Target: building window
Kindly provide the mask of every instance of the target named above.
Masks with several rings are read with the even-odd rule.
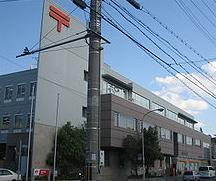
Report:
[[[190,127],[188,128],[193,128],[193,124],[187,121],[185,121],[185,126]]]
[[[87,81],[88,83],[88,71],[84,70],[84,81]]]
[[[23,116],[24,115],[18,114],[20,115],[15,115],[15,120],[14,127],[15,129],[19,129],[22,128]]]
[[[118,128],[119,124],[120,114],[118,112],[114,112],[114,126],[117,126]]]
[[[193,143],[197,146],[201,146],[201,140],[197,139],[195,139],[195,143]]]
[[[181,118],[178,117],[178,121],[179,123],[184,125],[185,124],[185,120]]]
[[[19,84],[17,87],[17,98],[24,98],[25,94],[25,84]]]
[[[31,114],[26,115],[28,116],[27,119],[27,123],[26,128],[30,128],[30,122]],[[32,115],[32,122],[34,122],[34,112]]]
[[[132,93],[132,99],[134,103],[139,105],[148,109],[150,108],[150,101],[148,99],[141,96],[133,92]]]
[[[137,128],[141,125],[137,122],[140,122],[136,119],[128,116],[126,116],[117,112],[114,112],[114,126],[122,128],[129,129],[136,131],[138,131],[138,129],[139,129],[141,128]]]
[[[210,148],[210,144],[205,142],[203,142],[203,147],[206,148]]]
[[[105,158],[105,164],[104,162],[105,166],[105,167],[109,167],[110,163],[108,162],[110,161],[109,158],[110,160],[109,155],[109,151],[105,151],[104,160]]]
[[[82,110],[82,117],[87,118],[87,107],[84,107],[83,105]]]
[[[12,97],[13,91],[12,86],[9,86],[5,87],[5,95],[4,100],[6,100],[7,101],[12,99]]]
[[[165,115],[165,111],[164,107],[163,107],[156,103],[152,102],[151,109],[152,110],[159,109],[163,109],[163,111],[161,112],[157,111],[156,113],[157,113],[164,116]]]
[[[127,99],[128,97],[128,91],[125,89],[117,85],[109,83],[105,81],[103,81],[103,83],[102,87],[103,85],[102,89],[103,87],[102,91],[103,89],[103,94],[113,94],[122,98]]]
[[[178,121],[178,117],[177,114],[167,109],[166,113],[166,117],[172,120],[177,121]]]
[[[144,128],[148,130],[150,127],[153,128],[155,127],[153,124],[146,122],[143,123],[143,128]]]
[[[163,128],[161,128],[160,131],[161,131],[160,136],[161,134],[161,138],[171,140],[171,131],[167,129]]]
[[[127,119],[124,115],[120,115],[119,123],[119,127],[124,128],[128,127],[127,126]]]
[[[0,143],[0,160],[5,160],[6,156],[6,144],[4,143]]]
[[[191,145],[193,144],[193,142],[192,139],[193,141],[192,137],[186,136],[186,144]]]
[[[178,143],[184,143],[184,136],[182,134],[178,133],[177,137],[178,135]]]
[[[10,116],[6,115],[8,116],[3,116],[2,123],[2,127],[0,128],[5,129],[9,129],[10,120]]]
[[[29,94],[30,98],[33,94],[34,97],[36,94],[36,86],[37,86],[36,82],[31,82],[30,85],[30,89]],[[33,89],[34,87],[34,91],[33,93]]]

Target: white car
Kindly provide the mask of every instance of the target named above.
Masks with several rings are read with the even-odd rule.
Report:
[[[207,178],[211,177],[215,177],[215,171],[213,167],[211,166],[201,166],[200,168],[199,166],[199,171],[200,177],[209,177]]]
[[[21,176],[17,176],[19,175],[14,172],[8,169],[0,168],[0,181],[16,181],[21,180]]]

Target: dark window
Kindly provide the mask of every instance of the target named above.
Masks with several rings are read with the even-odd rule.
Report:
[[[114,126],[117,126],[118,128],[119,124],[120,114],[118,112],[114,112]]]
[[[14,128],[18,129],[22,128],[23,119],[23,115],[15,115],[15,119]]]
[[[19,84],[17,87],[17,98],[24,98],[25,94],[25,84]]]
[[[84,71],[84,80],[87,81],[88,81],[88,73],[85,69]]]
[[[215,170],[211,167],[209,167],[209,170]]]
[[[83,105],[82,110],[82,117],[87,118],[87,107],[84,107]]]
[[[1,170],[0,175],[12,175],[12,173],[10,171],[6,170]]]
[[[10,161],[15,161],[16,157],[16,155],[17,155],[19,151],[19,146],[18,148],[15,146],[8,146],[7,156],[7,160]]]
[[[201,167],[200,166],[199,171],[208,171],[208,167]]]
[[[3,143],[1,144],[0,145],[0,160],[5,160],[6,152],[6,145],[7,144]]]
[[[3,116],[2,123],[2,124],[1,128],[4,129],[8,129],[9,127],[10,121],[10,117],[8,116]]]
[[[4,99],[7,100],[11,100],[12,99],[12,95],[13,91],[12,86],[7,86],[9,87],[5,87],[5,95]]]
[[[104,154],[105,158],[105,167],[108,167],[109,165],[109,151],[105,151],[105,156]]]

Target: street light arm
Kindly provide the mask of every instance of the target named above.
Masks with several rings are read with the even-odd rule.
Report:
[[[161,112],[165,110],[163,108],[159,108],[157,109],[151,110],[144,114],[143,117],[141,121],[143,122],[145,117],[152,112],[158,111]]]

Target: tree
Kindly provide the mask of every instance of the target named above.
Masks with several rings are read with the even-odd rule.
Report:
[[[146,172],[148,175],[149,167],[151,167],[153,165],[155,160],[161,160],[162,158],[161,150],[160,147],[159,142],[157,129],[155,128],[149,127],[148,129],[144,129],[144,140],[145,154],[145,158]]]
[[[162,155],[160,151],[160,147],[159,143],[158,134],[156,128],[149,127],[148,129],[144,129],[144,138],[145,158],[146,171],[147,175],[148,173],[149,168],[153,165],[155,160],[157,160],[162,159]],[[134,169],[137,177],[137,171],[138,167],[142,166],[142,141],[141,136],[136,136],[128,135],[123,141],[123,146],[125,150],[123,154],[123,158],[125,161],[129,161],[131,164],[131,168],[133,171]]]
[[[124,161],[129,161],[131,165],[131,169],[135,171],[135,175],[137,176],[138,175],[137,170],[137,168],[141,165],[141,161],[143,160],[139,159],[138,155],[141,154],[141,139],[138,137],[133,136],[131,135],[127,135],[127,136],[123,141],[123,146],[125,149],[125,150],[122,157]]]
[[[63,127],[59,129],[58,133],[57,142],[57,148],[56,163],[56,167],[61,178],[65,178],[69,175],[73,175],[72,171],[73,172],[77,174],[81,171],[83,170],[85,163],[85,133],[84,128],[79,128],[71,126],[71,122],[67,122]],[[53,166],[53,164],[54,146],[52,150],[52,151],[48,156],[46,161],[49,166]]]

